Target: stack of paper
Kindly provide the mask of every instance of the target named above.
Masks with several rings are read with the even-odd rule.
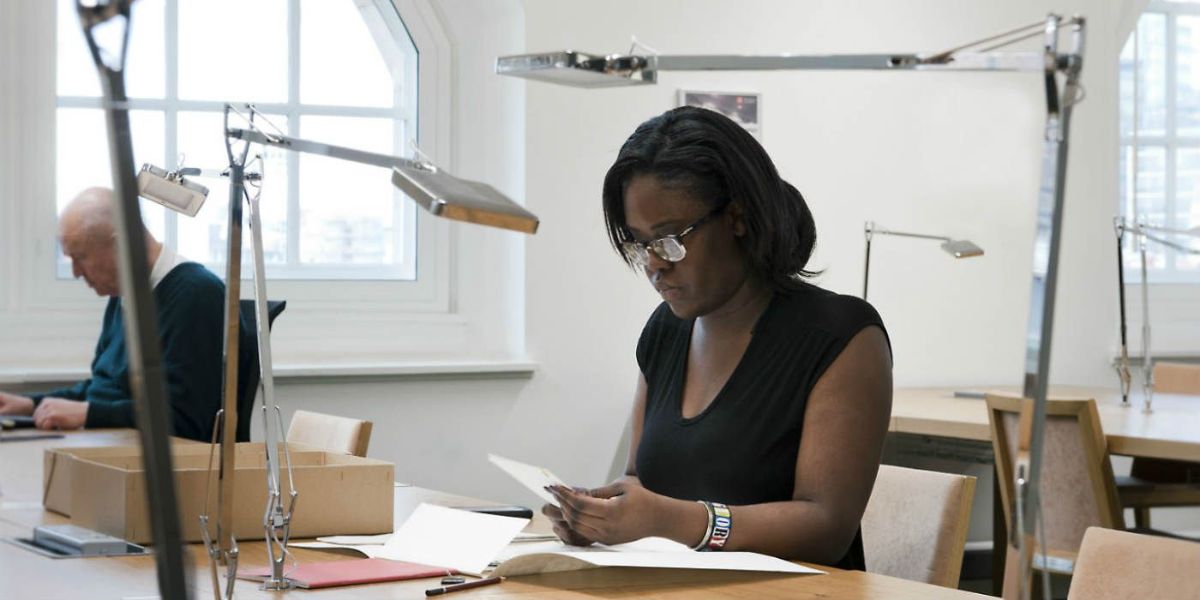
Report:
[[[528,523],[528,520],[477,513],[426,504],[421,504],[397,531],[381,543],[383,536],[338,536],[339,543],[324,541],[291,544],[295,547],[309,548],[353,550],[372,558],[382,558],[447,568],[468,574],[479,575]]]

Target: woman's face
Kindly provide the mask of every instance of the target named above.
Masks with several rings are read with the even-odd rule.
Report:
[[[734,205],[694,228],[682,241],[687,253],[680,262],[669,262],[651,251],[644,273],[675,315],[683,320],[707,315],[724,305],[746,281],[749,273],[744,253],[736,239],[745,233]],[[682,188],[665,186],[654,175],[638,175],[631,180],[624,195],[626,225],[636,241],[647,243],[667,235],[677,235],[689,226],[709,214],[714,209]]]

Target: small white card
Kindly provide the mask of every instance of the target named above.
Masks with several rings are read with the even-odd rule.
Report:
[[[477,513],[422,503],[391,537],[377,555],[378,557],[452,569],[467,574],[479,575],[488,565],[516,536],[530,520]]]
[[[562,485],[570,488],[560,479],[547,469],[505,458],[489,453],[488,459],[538,496],[547,503],[557,507],[558,503],[554,496],[544,489],[549,485]]]

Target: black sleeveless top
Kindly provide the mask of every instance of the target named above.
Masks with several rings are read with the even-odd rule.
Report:
[[[682,390],[693,321],[678,319],[664,302],[653,312],[638,341],[637,358],[648,385],[643,430],[636,457],[638,479],[650,491],[680,499],[718,501],[732,506],[792,500],[796,463],[808,396],[819,378],[857,332],[871,325],[884,329],[879,315],[868,303],[856,297],[840,295],[806,284],[801,290],[776,294],[756,324],[745,354],[711,404],[694,418],[681,417]],[[834,567],[865,570],[862,541],[858,532],[845,556]]]

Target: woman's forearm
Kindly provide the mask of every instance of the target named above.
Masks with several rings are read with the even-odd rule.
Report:
[[[809,501],[785,501],[732,507],[732,524],[730,535],[724,546],[725,551],[752,551],[788,559],[802,560],[822,564],[834,564],[843,557],[858,528],[838,524],[837,519],[818,503]],[[708,531],[708,510],[698,502],[662,497],[654,534],[691,546],[698,544]]]

